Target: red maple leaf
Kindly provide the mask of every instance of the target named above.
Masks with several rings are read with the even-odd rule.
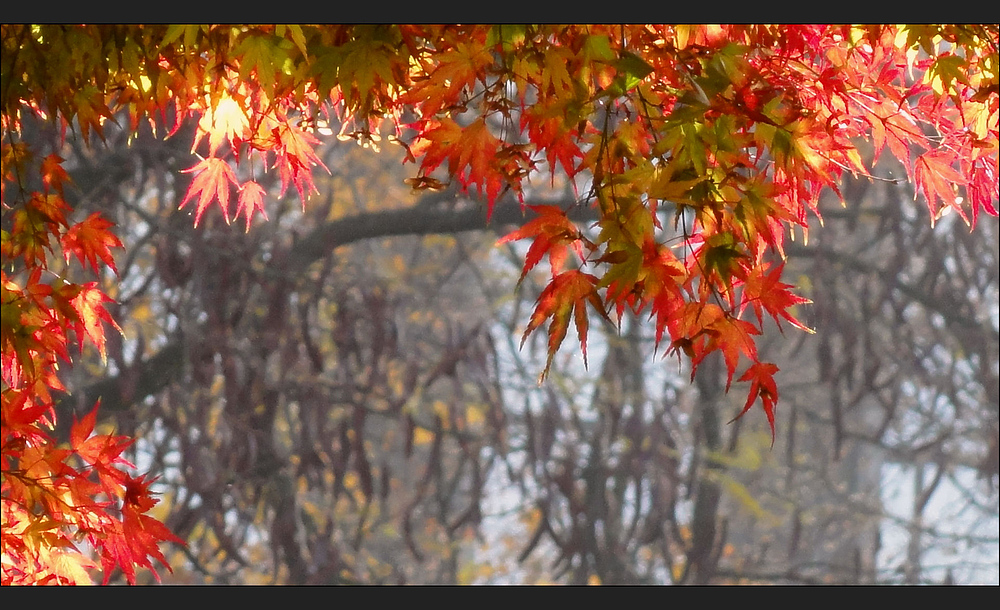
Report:
[[[548,330],[548,353],[546,365],[539,379],[544,380],[551,366],[552,361],[568,330],[570,316],[573,315],[581,345],[585,366],[587,358],[587,336],[589,325],[586,310],[587,300],[603,317],[608,318],[596,289],[597,277],[578,270],[570,270],[554,276],[539,296],[536,308],[522,337],[521,346],[530,333],[540,326],[545,320],[551,318]]]
[[[85,220],[73,226],[62,238],[61,242],[64,252],[65,259],[68,263],[74,253],[82,264],[89,263],[94,272],[98,272],[97,262],[98,258],[111,268],[118,275],[117,269],[110,248],[124,248],[122,243],[109,229],[115,225],[100,216],[100,212],[94,212]]]
[[[506,175],[498,166],[497,159],[501,141],[491,134],[485,120],[481,118],[464,128],[451,119],[446,117],[421,133],[419,140],[410,150],[415,157],[423,157],[421,164],[421,173],[425,175],[437,168],[444,160],[448,161],[448,173],[458,179],[464,189],[476,184],[481,194],[485,191],[488,203],[487,218],[491,215],[494,203],[507,179]]]
[[[105,344],[106,340],[102,322],[107,322],[122,332],[119,326],[114,321],[103,305],[107,302],[114,302],[99,289],[97,282],[92,282],[79,286],[80,290],[69,302],[74,313],[73,320],[81,352],[82,353],[84,336],[88,337],[98,349],[102,359],[106,358]]]
[[[497,241],[498,245],[531,237],[535,238],[527,253],[519,282],[521,282],[530,270],[537,265],[545,254],[549,255],[553,275],[559,272],[566,257],[567,245],[572,246],[577,255],[583,260],[581,233],[560,207],[552,205],[542,205],[538,206],[527,206],[538,215],[519,229],[508,234]]]
[[[779,370],[777,366],[771,363],[754,362],[748,370],[740,377],[738,381],[752,381],[747,401],[743,409],[730,423],[738,419],[750,409],[759,395],[767,418],[772,434],[772,447],[775,439],[774,414],[776,405],[779,397],[776,383],[772,376]]]
[[[126,475],[123,482],[124,490],[122,506],[122,523],[105,542],[106,553],[102,554],[102,562],[105,572],[105,585],[115,564],[120,565],[130,584],[135,584],[135,565],[148,568],[159,583],[160,577],[149,558],[152,558],[173,572],[159,548],[159,543],[165,541],[173,542],[184,546],[185,542],[172,533],[167,527],[157,520],[144,514],[159,502],[149,488],[156,478],[148,479],[144,476],[134,477]]]
[[[722,351],[727,368],[727,380],[726,391],[728,392],[741,353],[755,361],[757,357],[755,342],[751,335],[759,335],[760,331],[751,323],[726,315],[712,323],[707,329],[710,338],[704,354],[708,353],[717,348]]]
[[[788,313],[788,308],[800,304],[810,304],[810,300],[790,292],[791,285],[784,283],[780,281],[784,265],[783,263],[773,269],[770,273],[766,273],[767,264],[755,267],[748,275],[744,284],[740,312],[749,304],[753,307],[759,324],[763,324],[762,316],[764,309],[772,316],[780,329],[779,316],[787,320],[794,326],[809,333],[814,332]]]

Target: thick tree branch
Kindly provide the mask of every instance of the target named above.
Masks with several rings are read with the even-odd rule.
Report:
[[[477,205],[457,210],[434,204],[448,199],[436,194],[410,208],[364,213],[327,222],[296,242],[280,269],[275,268],[268,270],[291,280],[306,273],[311,264],[331,254],[338,248],[368,239],[403,236],[418,236],[434,234],[454,234],[500,229],[528,221],[535,214],[528,208],[523,209],[513,198],[498,202],[491,218],[487,221],[485,207]],[[74,392],[73,396],[59,402],[61,410],[89,409],[100,398],[102,417],[108,417],[164,389],[182,373],[184,353],[183,338],[178,338],[156,354],[132,366],[128,373],[104,378]],[[549,205],[560,205],[575,220],[582,222],[597,217],[592,208],[563,201],[545,201]],[[73,418],[64,416],[58,420],[68,422]],[[58,435],[63,438],[69,428]]]
[[[491,218],[487,220],[485,207],[477,205],[464,209],[429,207],[423,203],[404,209],[365,213],[326,223],[296,243],[288,257],[289,272],[295,274],[303,272],[310,264],[327,256],[339,247],[363,240],[397,236],[415,236],[435,234],[455,234],[474,231],[499,230],[505,227],[524,224],[535,215],[530,209],[521,207],[513,198],[497,202]],[[571,219],[578,221],[596,219],[597,215],[590,206],[578,205],[563,201],[545,201],[546,205],[557,205],[565,210]]]

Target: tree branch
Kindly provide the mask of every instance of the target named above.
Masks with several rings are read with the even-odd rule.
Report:
[[[485,208],[478,205],[458,210],[436,205],[451,199],[443,194],[434,194],[410,208],[395,210],[363,213],[331,221],[321,225],[296,243],[280,268],[274,263],[269,271],[291,280],[306,273],[311,264],[330,255],[338,248],[364,240],[400,236],[420,236],[434,234],[454,234],[491,230],[525,223],[536,214],[511,198],[497,202],[492,217],[487,221]],[[156,354],[132,366],[129,373],[107,377],[75,391],[73,395],[57,402],[61,411],[88,410],[100,398],[102,419],[127,409],[133,404],[159,392],[177,378],[183,370],[184,349],[182,336],[170,343]],[[576,205],[567,201],[541,201],[536,204],[557,205],[568,210],[570,218],[580,222],[596,218],[596,212],[589,206]],[[68,438],[68,429],[57,431],[58,438]],[[73,419],[65,413],[58,421],[69,422]],[[125,386],[133,384],[135,389],[124,390]]]

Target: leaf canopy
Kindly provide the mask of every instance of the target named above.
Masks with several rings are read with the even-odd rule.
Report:
[[[63,191],[69,180],[57,150],[37,150],[20,138],[22,117],[31,112],[81,136],[104,138],[104,124],[126,114],[131,132],[144,123],[174,136],[188,120],[198,123],[192,150],[200,154],[181,207],[196,199],[195,226],[218,204],[227,223],[232,189],[238,190],[235,218],[266,217],[268,194],[257,180],[262,172],[277,171],[283,193],[293,184],[304,205],[315,188],[312,171],[325,168],[316,151],[323,122],[340,124],[340,137],[376,146],[384,134],[406,148],[415,169],[414,188],[436,188],[452,182],[485,198],[488,211],[507,193],[521,198],[535,175],[566,176],[598,220],[579,228],[564,210],[550,206],[500,242],[530,239],[522,279],[548,255],[551,274],[526,327],[525,337],[548,322],[548,370],[573,318],[585,358],[590,307],[602,317],[647,314],[672,352],[690,357],[692,373],[710,352],[722,351],[730,383],[744,359],[750,365],[738,379],[751,384],[744,412],[760,398],[773,434],[778,393],[775,364],[758,361],[754,338],[764,332],[764,313],[804,330],[793,309],[808,302],[781,279],[784,237],[808,231],[820,194],[847,173],[867,176],[863,141],[901,161],[933,218],[950,209],[973,225],[981,211],[998,214],[998,26],[700,25],[452,25],[254,26],[232,25],[2,25],[3,235],[3,582],[83,582],[89,563],[66,551],[81,534],[98,550],[105,572],[118,565],[132,582],[136,567],[164,560],[156,546],[173,535],[145,513],[153,504],[148,480],[123,474],[121,438],[93,434],[93,414],[74,424],[72,449],[59,449],[41,426],[50,423],[58,360],[70,360],[68,329],[104,354],[108,299],[97,282],[48,281],[50,258],[78,261],[93,272],[116,270],[112,250],[122,248],[108,221],[95,215],[72,225]],[[26,175],[38,175],[43,190],[31,191]],[[72,453],[85,464],[82,470],[67,464]],[[757,321],[742,317],[750,305]]]

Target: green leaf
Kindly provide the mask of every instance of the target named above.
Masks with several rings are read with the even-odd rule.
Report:
[[[616,68],[624,77],[623,85],[624,91],[629,91],[637,86],[645,78],[653,72],[653,68],[641,58],[627,51],[613,64]]]
[[[235,53],[242,56],[240,64],[240,77],[244,80],[249,80],[251,72],[255,72],[257,77],[266,90],[271,90],[274,86],[276,70],[281,69],[288,57],[288,50],[294,45],[291,41],[271,35],[263,34],[248,33],[237,46]]]

